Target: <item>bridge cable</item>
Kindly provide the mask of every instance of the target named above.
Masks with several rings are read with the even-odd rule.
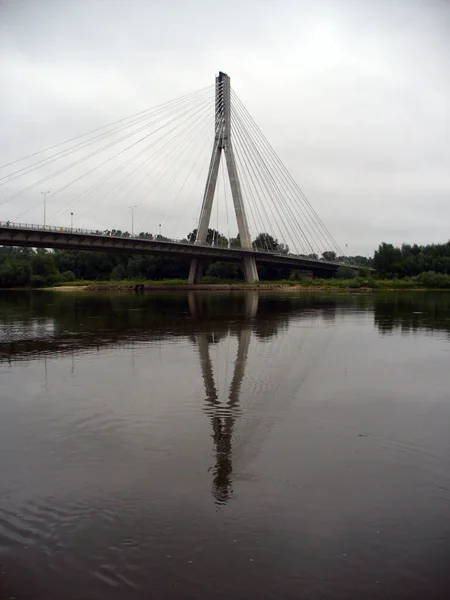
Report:
[[[273,230],[271,231],[272,237],[276,238],[281,236],[286,245],[282,228],[281,228],[277,218],[270,205],[271,219],[267,213],[265,204],[262,200],[267,192],[267,185],[263,177],[260,169],[255,161],[250,148],[248,134],[242,126],[238,115],[234,111],[235,134],[242,148],[242,158],[247,165],[251,180],[254,186],[260,200],[259,204],[265,215],[267,224],[274,223],[278,230],[278,234]],[[267,229],[267,226],[262,225],[262,230]]]
[[[196,191],[199,197],[201,194],[200,177],[205,178],[207,171],[207,161],[210,158],[205,150],[211,138],[211,125],[207,120],[206,123],[207,127],[203,132],[203,137],[199,136],[200,143],[197,144],[197,151],[192,165],[189,172],[184,181],[178,194],[179,197],[189,179],[193,180],[190,192],[186,195],[182,201],[183,210],[179,219],[178,234],[180,234],[180,227],[185,227],[185,219],[187,208],[190,204],[192,197]],[[195,219],[197,224],[196,226],[198,230],[198,219],[196,216]],[[193,152],[191,156],[195,156]]]
[[[232,124],[232,130],[237,142],[236,148],[237,168],[240,175],[248,204],[253,220],[256,237],[258,232],[263,233],[266,228],[263,221],[260,211],[258,207],[259,205],[255,195],[257,195],[259,201],[258,189],[254,182],[254,172],[252,172],[252,165],[250,164],[245,144],[241,155],[240,149],[242,142],[240,130],[235,128],[233,121]],[[265,244],[267,251],[271,251],[267,244],[267,238],[263,236],[261,239]],[[270,232],[274,237],[273,228]],[[271,223],[270,218],[267,223]]]
[[[140,156],[146,152],[151,148],[159,144],[170,134],[176,132],[177,129],[184,124],[180,123],[172,128],[159,138],[146,145],[143,149],[136,153],[129,159],[120,165],[109,174],[103,177],[101,181],[95,184],[85,191],[79,196],[79,202],[86,197],[106,181],[122,170]],[[159,153],[160,149],[157,148],[154,152],[149,155],[144,163],[144,165]],[[164,144],[163,148],[177,141],[177,137],[170,139]],[[135,170],[132,172],[127,174],[121,181],[117,183],[115,187],[128,178]],[[54,220],[63,210],[67,210],[67,206],[62,209],[53,215]],[[194,115],[202,112],[206,106],[203,106],[194,113]],[[200,113],[195,122],[196,123],[203,117]],[[107,190],[103,196],[111,191]],[[72,204],[73,207],[78,201]],[[186,129],[187,125],[183,128]]]
[[[96,171],[101,167],[113,160],[117,158],[124,153],[150,137],[163,130],[167,126],[167,122],[165,124],[150,132],[117,153],[109,157],[102,162],[86,172],[84,172],[79,176],[58,189],[52,194],[52,198],[66,189],[78,181],[84,178],[88,175]],[[35,184],[23,190],[14,194],[7,199],[3,200],[0,204],[2,204],[17,196],[35,186],[37,185]],[[179,115],[173,117],[169,123],[174,123],[179,119],[187,114],[190,109],[186,109]],[[163,134],[163,137],[176,129],[177,125],[175,125],[167,132]],[[160,139],[156,139],[151,145],[160,141]],[[54,175],[45,178],[48,179],[54,176]],[[28,209],[23,212],[27,212],[31,209]],[[57,174],[61,172],[60,170]]]
[[[306,252],[314,251],[309,240],[313,239],[316,245],[320,245],[314,233],[310,228],[307,221],[305,224],[309,234],[309,238],[303,230],[303,228],[294,213],[293,213],[291,205],[285,199],[286,194],[282,194],[281,188],[286,192],[288,197],[289,192],[286,188],[282,178],[277,180],[273,177],[274,169],[266,164],[267,158],[265,160],[261,153],[265,150],[257,147],[255,151],[266,172],[269,179],[270,185],[273,191],[272,194],[273,195],[275,189],[278,196],[279,204],[284,206],[284,210],[296,224],[297,228],[302,234],[305,240],[306,244],[309,248]],[[251,141],[255,147],[257,143],[251,135],[250,137]],[[276,210],[280,212],[278,206]],[[272,196],[269,197],[272,201]]]
[[[86,160],[115,145],[141,131],[146,129],[148,126],[144,126],[133,132],[122,137],[118,140],[114,141],[82,158],[77,160],[70,164],[60,169],[54,173],[41,179],[33,184],[15,193],[0,201],[0,206],[15,198],[23,193],[32,189],[38,185],[45,182],[59,174],[66,171],[74,166],[77,166]],[[141,138],[136,142],[134,142],[129,146],[118,153],[117,156],[127,150],[139,143],[143,140],[164,128],[164,125],[163,125]],[[175,121],[179,116],[179,115],[174,117]],[[177,115],[177,110],[173,114]],[[182,117],[185,110],[181,114]]]
[[[283,188],[286,191],[285,183],[279,179],[278,184],[272,174],[274,172],[273,168],[269,168],[265,163],[266,159],[262,158],[265,165],[265,169],[268,170],[268,175],[271,180],[272,187],[276,187],[280,195],[279,200],[280,204],[284,205],[285,212],[290,213],[292,218],[297,225],[297,228],[302,232],[306,242],[310,247],[310,252],[312,250],[310,243],[297,218],[292,212],[292,207],[286,202],[285,197],[286,194],[283,194],[279,188]],[[305,225],[308,230],[310,238],[315,239],[314,231],[311,231],[307,221]],[[314,243],[318,244],[317,238]],[[258,154],[262,153],[258,150],[257,150]]]
[[[140,185],[147,175],[132,186],[124,187],[125,182],[133,179],[137,179],[137,175],[147,167],[153,158],[157,157],[159,152],[170,145],[174,145],[177,140],[176,136],[165,143],[161,149],[158,148],[148,155],[146,159],[124,177],[113,185],[112,189],[110,188],[106,189],[104,193],[97,199],[96,208],[99,208],[99,204],[104,202],[106,196],[110,202],[112,194],[117,194],[117,191],[120,187],[123,194],[126,189],[127,196],[130,196],[131,190],[135,190],[137,185]],[[151,163],[152,170],[156,169],[161,160]],[[81,195],[85,197],[88,193],[92,192],[92,188],[83,194]],[[151,144],[144,149],[145,151],[156,144]],[[136,198],[133,198],[132,202],[136,202]],[[157,141],[159,142],[164,138],[161,138]],[[123,168],[126,163],[124,163],[121,168]],[[109,175],[114,176],[114,172]],[[57,218],[55,214],[53,218]],[[114,229],[115,224],[114,222],[113,227]],[[82,215],[85,216],[86,212]],[[138,154],[142,154],[142,150],[141,152]],[[116,169],[117,172],[120,169]]]
[[[245,137],[245,133],[237,126],[235,132],[236,137],[242,148],[242,155],[238,148],[238,154],[243,162],[242,166],[247,168],[247,173],[245,177],[249,182],[249,192],[254,187],[255,192],[258,196],[260,202],[255,202],[257,213],[261,222],[260,227],[260,232],[268,231],[274,239],[283,235],[276,216],[272,211],[271,218],[267,213],[265,204],[263,198],[265,194],[264,185],[262,181],[259,177],[252,158],[248,143]],[[266,220],[264,225],[260,209],[264,213]],[[277,233],[270,224],[275,224],[278,231]],[[269,249],[274,251],[274,248]]]
[[[148,195],[164,177],[169,171],[171,174],[169,188],[175,183],[181,168],[179,166],[178,171],[174,171],[174,166],[179,158],[183,157],[191,152],[191,146],[188,144],[179,143],[179,138],[174,138],[174,142],[178,143],[177,151],[178,155],[171,154],[170,150],[163,155],[158,163],[161,164],[169,156],[170,160],[160,172],[158,177],[152,184],[150,188],[147,188],[146,192]],[[204,121],[203,113],[194,123],[190,125],[189,134],[192,129],[196,127],[198,121]],[[151,208],[148,208],[146,215],[150,212]],[[163,221],[164,224],[166,222],[167,214]],[[165,192],[167,192],[167,188],[165,188]],[[190,142],[192,142],[191,138]]]
[[[337,243],[317,213],[312,206],[303,192],[293,178],[275,151],[262,133],[255,121],[252,118],[245,107],[235,93],[233,91],[233,96],[246,115],[252,126],[257,132],[262,143],[266,148],[271,156],[278,170],[282,172],[290,185],[296,192],[309,213],[314,217],[316,221],[321,227],[332,248],[337,249],[342,254],[343,254]]]
[[[289,227],[287,225],[282,211],[280,211],[279,206],[285,204],[284,199],[279,186],[274,179],[271,172],[259,150],[253,137],[242,122],[242,121],[239,115],[238,119],[245,132],[246,137],[252,147],[252,155],[258,167],[257,167],[266,188],[268,192],[267,196],[271,203],[274,203],[274,197],[278,197],[278,204],[274,204],[275,209],[279,215],[284,227],[285,231],[289,231]],[[303,236],[307,245],[308,245],[308,239],[303,230],[303,229],[296,219],[294,214],[288,208],[287,213],[294,222],[298,230]],[[302,244],[297,234],[297,241],[301,246]]]
[[[178,181],[179,177],[183,171],[185,171],[192,159],[196,155],[195,151],[198,140],[203,139],[206,133],[211,127],[209,123],[205,120],[205,110],[202,114],[192,125],[189,130],[188,143],[179,143],[179,148],[181,145],[181,151],[175,156],[170,154],[170,159],[164,171],[157,182],[161,181],[163,176],[170,172],[170,182],[168,186],[164,188],[166,194]],[[185,177],[165,215],[162,220],[162,225],[165,225],[169,217],[169,212],[171,212],[178,201],[179,198],[191,173],[189,169]],[[192,129],[197,130],[197,134],[192,138],[190,134]],[[202,127],[198,128],[196,124],[206,121],[206,124]],[[209,106],[206,112],[209,113]],[[200,151],[203,149],[200,145]],[[174,167],[178,164],[177,168]]]
[[[151,112],[165,109],[182,101],[189,100],[198,95],[212,90],[215,86],[208,86],[206,87],[195,91],[175,99],[145,110],[139,112],[124,118],[119,119],[113,122],[90,131],[73,137],[67,140],[63,141],[10,162],[0,165],[0,169],[3,169],[38,155],[49,151],[72,142],[109,128],[118,125],[117,130],[125,126],[126,121],[144,118]]]
[[[158,115],[155,120],[155,115],[151,114],[136,121],[128,123],[123,126],[114,129],[62,151],[50,157],[45,158],[5,176],[0,179],[0,186],[5,185],[25,175],[47,166],[56,161],[66,157],[109,137],[118,133],[122,130],[128,129],[130,126],[141,123],[146,123],[138,128],[133,130],[120,138],[114,140],[108,144],[86,156],[85,159],[92,157],[105,149],[116,145],[125,140],[157,123],[162,119],[174,114],[184,106],[189,105],[188,101],[173,107],[169,107],[170,111],[165,114]],[[78,160],[67,167],[68,168],[78,164]],[[150,118],[154,119],[153,121],[145,122]]]

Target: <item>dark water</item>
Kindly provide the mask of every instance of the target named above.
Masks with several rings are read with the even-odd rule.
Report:
[[[336,296],[103,295],[35,293],[1,293],[0,302],[0,598],[35,599],[326,599],[446,599],[450,597],[450,299],[449,293]]]

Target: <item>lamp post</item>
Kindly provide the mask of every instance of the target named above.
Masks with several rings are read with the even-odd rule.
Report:
[[[48,191],[41,191],[41,193],[44,197],[44,217],[43,222],[44,228],[46,225],[46,202],[47,194],[51,193]]]
[[[135,235],[134,234],[134,209],[138,207],[135,205],[132,206],[129,206],[129,207],[131,210],[131,236]]]
[[[71,217],[71,231],[73,234],[73,215],[74,213],[72,212],[70,213]]]
[[[159,235],[161,238],[161,224],[159,224]]]

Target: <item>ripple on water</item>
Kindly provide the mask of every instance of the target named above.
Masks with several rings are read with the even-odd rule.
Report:
[[[411,313],[425,312],[420,300],[403,310],[391,297],[309,299],[264,297],[253,319],[243,319],[244,303],[239,297],[208,296],[203,313],[186,320],[187,298],[123,296],[99,302],[96,297],[80,296],[76,308],[65,299],[53,299],[44,319],[28,320],[18,314],[7,333],[0,329],[0,351],[14,353],[15,366],[3,366],[0,408],[0,596],[27,599],[79,597],[93,599],[193,598],[266,600],[271,599],[352,598],[358,595],[366,600],[441,598],[439,582],[448,582],[448,503],[450,499],[450,455],[446,424],[449,418],[448,321]],[[56,325],[54,331],[45,325],[45,318]],[[364,310],[354,306],[364,299]]]

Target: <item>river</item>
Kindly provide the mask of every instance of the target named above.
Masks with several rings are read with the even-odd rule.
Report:
[[[448,599],[450,591],[450,293],[328,294],[206,294],[58,293],[34,291],[0,293],[0,597],[20,600],[229,599],[255,600],[344,599]]]

